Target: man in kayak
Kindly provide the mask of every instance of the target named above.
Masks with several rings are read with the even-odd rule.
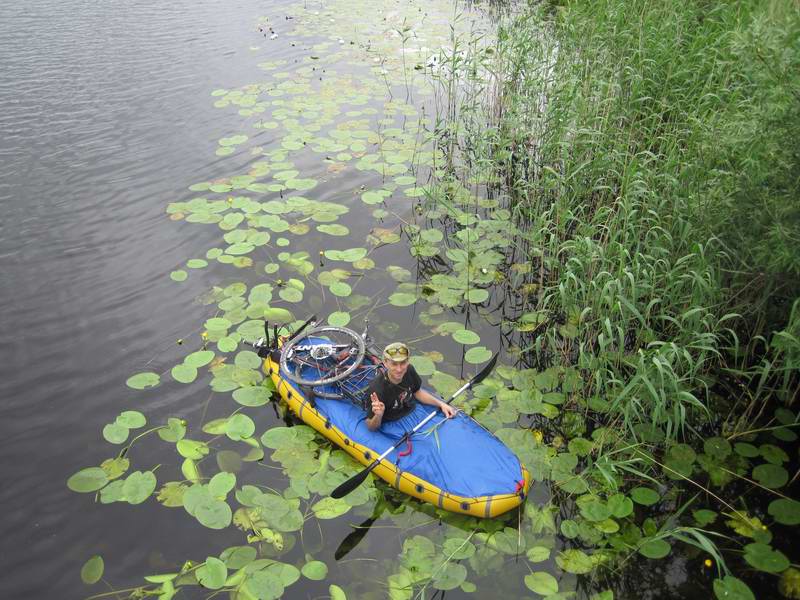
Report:
[[[384,421],[395,421],[413,412],[416,400],[424,404],[438,407],[447,418],[451,418],[457,413],[457,409],[434,396],[421,388],[421,378],[409,363],[409,347],[400,341],[387,345],[383,353],[383,364],[386,371],[378,370],[367,391],[371,402],[366,421],[367,427],[373,431],[379,429]]]

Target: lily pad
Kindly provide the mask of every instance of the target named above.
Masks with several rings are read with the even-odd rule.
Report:
[[[204,587],[210,589],[219,589],[224,586],[227,575],[227,567],[223,561],[215,557],[208,557],[205,563],[197,569],[196,576],[199,583]]]
[[[353,248],[345,250],[330,250],[324,251],[324,256],[330,260],[336,260],[348,262],[352,262],[364,258],[367,254],[367,250],[364,248]]]
[[[183,363],[173,367],[171,371],[172,377],[178,382],[186,384],[193,382],[196,378],[198,373],[197,369],[189,365]]]
[[[246,591],[250,597],[260,600],[275,600],[281,597],[284,591],[284,585],[279,576],[273,569],[264,569],[252,573],[247,579],[244,585]]]
[[[395,306],[402,307],[410,306],[416,302],[416,296],[413,294],[400,292],[396,292],[391,294],[388,299],[390,303]]]
[[[315,560],[306,563],[301,570],[302,575],[311,580],[318,581],[324,580],[328,572],[328,567],[324,562]]]
[[[432,584],[436,589],[443,590],[451,590],[457,588],[466,580],[467,574],[467,570],[465,566],[461,564],[453,562],[449,562],[442,565],[433,575]]]
[[[350,510],[351,506],[343,499],[335,499],[331,497],[325,497],[312,506],[312,510],[319,519],[333,519],[346,513]]]
[[[550,548],[542,546],[535,546],[528,549],[526,556],[530,562],[534,563],[543,562],[549,559],[551,552]]]
[[[578,505],[582,516],[586,519],[593,522],[598,522],[603,521],[609,517],[611,512],[607,504],[598,498],[591,498],[586,501],[579,501]],[[587,497],[584,495],[580,500]]]
[[[410,362],[419,375],[424,376],[432,375],[435,371],[435,364],[428,356],[422,355],[416,355],[409,358]]]
[[[115,423],[129,429],[135,429],[143,427],[146,425],[146,418],[141,412],[129,410],[128,411],[124,411],[116,418]]]
[[[759,570],[770,573],[778,573],[784,570],[790,566],[790,562],[782,552],[772,549],[769,545],[762,543],[753,543],[744,546],[744,558],[751,566]]]
[[[789,475],[785,468],[770,463],[759,465],[752,470],[752,478],[765,487],[772,489],[776,489],[784,486],[788,481]]]
[[[186,432],[186,428],[185,424],[181,419],[170,417],[167,422],[167,427],[158,430],[158,434],[164,441],[176,443],[183,438]]]
[[[271,390],[263,386],[248,386],[239,388],[233,392],[233,397],[235,401],[244,406],[255,407],[266,405],[269,401],[271,397]]]
[[[225,336],[217,341],[217,347],[220,352],[229,353],[234,351],[238,347],[238,342],[231,336]]]
[[[800,524],[800,502],[790,499],[781,498],[774,500],[769,504],[768,513],[775,518],[776,521],[784,525],[791,526]]]
[[[589,573],[593,567],[593,562],[590,556],[578,549],[568,549],[559,553],[556,557],[556,562],[560,568],[566,572],[576,574],[582,574]]]
[[[239,413],[232,416],[226,421],[225,432],[228,437],[235,441],[239,441],[243,439],[251,437],[255,431],[255,425],[251,418],[243,414]]]
[[[443,551],[450,560],[459,560],[466,559],[474,555],[476,550],[474,544],[463,538],[448,538],[443,545]]]
[[[349,235],[350,231],[346,226],[339,224],[323,224],[317,226],[317,230],[321,232],[329,235],[338,236],[344,236]]]
[[[187,485],[179,482],[171,481],[173,482],[168,482],[158,491],[157,500],[166,507],[179,507],[183,506],[183,496],[188,487]]]
[[[221,553],[220,557],[229,569],[239,569],[245,567],[256,559],[257,555],[257,549],[251,546],[234,546],[228,548]]]
[[[374,190],[365,192],[361,197],[362,201],[366,204],[371,205],[379,204],[383,202],[387,196],[391,195],[391,193],[383,193],[387,190]]]
[[[723,460],[731,454],[731,445],[726,439],[719,437],[712,437],[704,441],[704,452],[709,455],[719,460]]]
[[[480,340],[480,336],[476,333],[472,331],[466,329],[462,329],[451,333],[452,337],[456,342],[467,345],[477,344]]]
[[[210,494],[218,499],[222,499],[235,487],[236,481],[236,477],[233,473],[221,472],[214,475],[208,483],[208,489]]]
[[[217,500],[202,503],[196,508],[195,515],[199,522],[205,526],[212,529],[223,529],[231,523],[232,517],[232,513],[228,503]]]
[[[331,326],[340,327],[344,327],[348,325],[351,318],[349,312],[339,311],[335,311],[328,316],[328,322]]]
[[[229,320],[221,317],[214,317],[207,320],[204,325],[206,329],[210,331],[215,330],[226,330],[230,328],[232,324]],[[240,295],[240,294],[226,294],[227,296]],[[245,292],[242,290],[242,294]]]
[[[634,502],[644,506],[651,506],[657,503],[660,499],[659,494],[653,489],[645,487],[638,487],[630,490],[630,496]]]
[[[184,359],[184,364],[185,364],[196,369],[204,366],[208,364],[213,360],[215,355],[213,351],[205,350],[200,350],[192,353]]]
[[[103,558],[99,555],[95,555],[85,562],[81,570],[80,576],[83,582],[88,585],[92,585],[101,579],[104,571],[104,563]]]
[[[154,473],[150,471],[141,472],[140,470],[132,473],[126,478],[122,489],[125,499],[131,504],[140,504],[150,497],[155,490],[157,483]]]
[[[67,482],[68,488],[75,492],[84,493],[94,492],[100,489],[107,484],[109,480],[105,471],[99,467],[90,467],[81,470],[70,477]]]
[[[245,369],[257,369],[261,367],[263,360],[258,354],[249,350],[243,350],[236,355],[234,362],[235,366]]]
[[[465,298],[471,303],[479,304],[486,301],[489,297],[489,293],[486,289],[478,288],[469,290],[465,295]]]
[[[465,354],[465,360],[472,364],[480,364],[489,360],[492,356],[492,352],[483,346],[477,346],[469,349]]]
[[[121,444],[125,442],[129,435],[129,429],[126,427],[117,423],[112,423],[104,426],[103,431],[102,431],[104,439],[113,444]]]
[[[638,548],[639,553],[648,558],[655,559],[659,559],[668,555],[671,549],[669,543],[662,539],[655,539],[651,538],[643,541]]]
[[[160,378],[158,374],[150,372],[142,372],[131,377],[126,381],[126,385],[134,389],[144,389],[158,385]]]
[[[789,461],[789,457],[784,450],[777,446],[770,444],[764,444],[760,446],[759,451],[762,457],[770,463],[776,465],[780,465],[785,462]]]
[[[341,281],[333,281],[329,287],[330,292],[336,296],[343,297],[347,297],[351,295],[352,289],[350,285],[345,282]]]
[[[753,458],[759,455],[759,449],[755,446],[749,443],[739,442],[734,445],[735,452],[741,456],[748,458]]]
[[[569,519],[565,519],[561,522],[560,527],[561,533],[568,539],[574,539],[579,535],[580,529],[576,521]],[[549,557],[549,550],[548,555]]]
[[[622,494],[614,494],[608,498],[607,505],[612,515],[617,518],[624,518],[633,513],[633,503],[630,498]]]
[[[704,527],[714,522],[718,515],[716,512],[708,509],[699,509],[692,512],[695,521],[700,528]]]
[[[181,439],[177,442],[176,447],[180,455],[187,459],[197,460],[201,459],[209,453],[209,449],[207,445],[198,441],[187,439]]]
[[[347,600],[346,595],[343,589],[335,584],[331,584],[329,587],[329,593],[332,600]]]
[[[296,303],[301,302],[303,298],[303,292],[298,289],[291,287],[282,287],[279,291],[280,298],[287,302]]]
[[[755,600],[755,596],[746,584],[739,579],[730,575],[727,575],[721,579],[714,580],[713,585],[714,594],[718,600]]]
[[[110,459],[106,459],[100,466],[106,473],[109,480],[113,480],[119,477],[126,472],[130,465],[129,458],[121,457]]]
[[[543,596],[549,596],[558,592],[558,582],[551,574],[541,571],[543,572],[534,572],[525,576],[524,581],[525,585],[532,591]]]

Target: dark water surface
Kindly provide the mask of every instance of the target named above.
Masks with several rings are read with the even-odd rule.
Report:
[[[199,227],[186,236],[163,215],[167,203],[185,195],[186,185],[201,179],[216,161],[216,141],[236,128],[236,115],[213,109],[210,91],[218,86],[240,86],[258,77],[257,59],[289,58],[294,49],[287,43],[270,43],[255,28],[258,15],[280,11],[280,3],[237,0],[222,2],[99,2],[70,0],[0,4],[0,328],[0,409],[2,469],[0,551],[4,561],[3,598],[75,598],[88,594],[78,575],[81,564],[94,552],[105,555],[109,580],[135,582],[153,568],[152,548],[189,550],[194,540],[179,538],[188,531],[203,536],[202,528],[188,528],[154,503],[136,507],[112,505],[96,511],[89,497],[69,492],[64,481],[73,472],[108,452],[100,430],[122,410],[133,407],[151,415],[187,400],[182,390],[157,395],[147,407],[131,405],[124,380],[145,362],[203,323],[193,311],[192,298],[204,290],[202,278],[196,278],[178,292],[167,274],[180,263],[208,247],[213,231]],[[115,541],[114,548],[97,548],[97,540]]]

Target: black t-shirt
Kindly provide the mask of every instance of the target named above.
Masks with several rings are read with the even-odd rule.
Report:
[[[420,377],[410,364],[400,384],[394,384],[390,382],[387,375],[383,369],[379,369],[377,374],[370,384],[367,393],[368,418],[372,418],[374,414],[371,408],[370,396],[374,391],[386,407],[382,421],[394,421],[410,413],[414,407],[414,395],[421,387],[422,382]]]

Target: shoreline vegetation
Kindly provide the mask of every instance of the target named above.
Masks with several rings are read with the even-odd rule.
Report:
[[[644,0],[550,1],[524,6],[503,20],[496,45],[458,44],[439,62],[437,145],[445,157],[424,206],[453,230],[452,271],[476,283],[494,265],[516,314],[501,324],[514,335],[520,363],[531,367],[531,383],[515,375],[514,386],[536,413],[556,419],[543,442],[567,445],[581,460],[559,480],[555,466],[522,441],[515,445],[537,480],[549,480],[576,500],[583,518],[560,530],[579,544],[594,545],[593,563],[610,561],[633,548],[653,560],[668,555],[671,541],[695,546],[715,570],[713,589],[718,598],[753,598],[746,580],[761,594],[800,598],[799,572],[789,564],[798,557],[780,533],[798,523],[797,482],[797,395],[800,388],[800,126],[800,6],[796,2],[658,3]],[[667,510],[601,533],[581,531],[584,521],[596,524],[613,514],[621,491],[643,485],[656,486]],[[490,265],[484,257],[495,250],[485,232],[501,212],[514,249]],[[436,274],[428,285],[436,293]]]

